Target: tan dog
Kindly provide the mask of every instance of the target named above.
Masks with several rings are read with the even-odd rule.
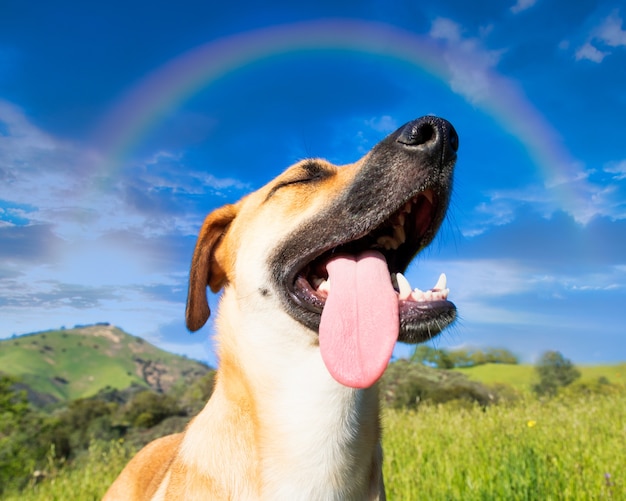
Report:
[[[191,269],[187,310],[187,326],[194,331],[202,327],[210,315],[206,294],[207,284],[214,293],[224,288],[217,320],[219,368],[213,395],[184,433],[164,437],[148,445],[131,461],[105,495],[105,501],[162,500],[308,500],[385,500],[381,463],[379,400],[376,382],[388,364],[395,340],[414,343],[429,339],[454,320],[456,312],[442,280],[429,292],[413,291],[401,274],[415,254],[431,241],[446,213],[459,137],[447,121],[428,116],[409,123],[390,135],[356,164],[338,167],[321,160],[305,160],[295,165],[267,185],[236,203],[216,210],[206,218],[196,246]]]

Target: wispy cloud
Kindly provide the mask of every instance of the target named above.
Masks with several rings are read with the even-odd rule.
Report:
[[[365,121],[365,125],[375,131],[380,132],[387,134],[391,133],[399,127],[398,121],[389,115],[383,115],[378,117],[374,117]]]
[[[626,30],[622,29],[623,22],[619,10],[614,10],[611,14],[602,21],[597,27],[593,29],[587,40],[582,46],[578,48],[575,54],[576,61],[584,60],[588,60],[596,63],[600,63],[608,56],[612,54],[614,49],[626,46]]]
[[[506,50],[502,49],[498,50],[487,49],[479,38],[471,37],[464,37],[464,32],[461,25],[448,18],[436,18],[432,23],[429,36],[434,39],[444,43],[449,49],[444,53],[450,74],[450,84],[453,91],[463,96],[473,103],[480,103],[486,101],[494,90],[490,72],[498,63]],[[490,30],[484,30],[483,34],[488,33]]]
[[[609,15],[599,27],[595,30],[594,37],[600,41],[611,47],[615,47],[626,46],[626,30],[622,29],[623,21],[618,10],[615,10]]]
[[[575,58],[577,61],[584,60],[588,60],[593,62],[598,63],[602,62],[609,53],[608,52],[604,52],[598,49],[590,42],[586,42],[585,44],[578,49],[575,54]]]
[[[537,0],[517,0],[517,3],[510,8],[511,12],[515,14],[517,14],[530,8],[536,4]]]
[[[613,175],[613,179],[617,181],[626,180],[626,160],[620,160],[622,161],[612,162],[608,164],[604,167],[604,171],[608,173]]]
[[[4,101],[0,101],[0,121],[5,131],[0,137],[0,218],[7,224],[15,224],[17,218],[24,224],[49,224],[54,233],[65,239],[81,238],[94,239],[108,232],[130,230],[149,236],[172,233],[195,234],[199,217],[195,211],[199,196],[205,196],[204,204],[213,197],[221,204],[224,192],[233,192],[237,195],[249,189],[248,183],[229,177],[223,178],[186,166],[183,152],[156,151],[143,162],[135,162],[111,174],[99,172],[96,167],[99,163],[97,153],[50,135],[32,124],[20,109]]]
[[[186,166],[184,152],[159,150],[150,155],[143,162],[135,161],[107,177],[92,166],[98,165],[97,153],[47,133],[35,126],[19,108],[0,100],[0,302],[4,328],[18,333],[64,325],[102,321],[111,321],[138,335],[156,336],[161,325],[183,316],[188,262],[198,228],[209,206],[222,204],[227,193],[232,197],[250,189],[248,184],[232,177],[221,177]],[[33,318],[32,309],[40,311],[41,322]]]

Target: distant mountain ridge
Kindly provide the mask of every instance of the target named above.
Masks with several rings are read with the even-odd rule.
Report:
[[[23,335],[0,341],[0,372],[19,378],[33,399],[45,403],[49,401],[65,401],[93,396],[101,390],[108,387],[121,390],[136,385],[167,393],[173,386],[187,384],[209,371],[210,367],[200,362],[167,352],[140,338],[127,333],[117,327],[104,323],[94,325],[80,326],[70,329],[53,330]]]

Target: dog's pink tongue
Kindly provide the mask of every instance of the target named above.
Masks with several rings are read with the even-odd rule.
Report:
[[[368,388],[380,378],[390,359],[399,331],[398,297],[392,285],[386,262],[381,253],[374,251],[368,251],[356,256],[341,256],[328,261],[327,268],[330,280],[330,290],[321,317],[319,336],[321,355],[331,375],[340,383],[355,388]]]

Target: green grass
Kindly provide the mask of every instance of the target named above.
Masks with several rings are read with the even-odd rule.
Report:
[[[512,406],[494,406],[487,409],[453,410],[447,407],[425,407],[416,412],[387,412],[385,416],[385,476],[389,499],[408,500],[420,499],[439,500],[557,500],[626,499],[626,456],[623,451],[626,441],[626,409],[623,392],[610,396],[571,397],[544,402],[530,399]]]
[[[120,442],[103,443],[94,441],[87,454],[78,458],[72,465],[59,470],[52,460],[46,472],[48,477],[39,483],[32,485],[20,492],[5,493],[1,500],[6,501],[96,501],[100,500],[108,488],[135,452]]]
[[[533,365],[523,364],[516,365],[502,364],[485,364],[473,367],[453,370],[463,373],[471,379],[477,381],[487,384],[493,384],[500,383],[507,384],[519,390],[528,391],[532,384],[537,382],[536,372]],[[622,364],[589,366],[581,365],[576,366],[581,372],[581,382],[592,382],[603,376],[613,383],[621,384],[626,383],[626,363],[620,363]]]
[[[475,501],[508,500],[609,500],[626,499],[626,424],[625,387],[605,395],[570,395],[543,402],[529,397],[512,405],[465,409],[452,405],[420,407],[418,411],[384,411],[384,473],[388,500],[413,501],[418,499]],[[125,446],[116,442],[109,444],[94,444],[87,455],[69,467],[52,474],[49,479],[20,493],[8,493],[3,499],[7,501],[87,501],[99,499],[130,457]]]

